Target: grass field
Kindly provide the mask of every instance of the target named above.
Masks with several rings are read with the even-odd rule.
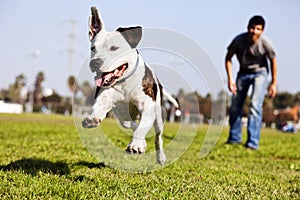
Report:
[[[261,139],[259,152],[246,149],[241,145],[225,145],[228,129],[224,128],[218,141],[212,152],[204,158],[199,159],[199,151],[208,126],[203,125],[198,129],[197,134],[188,150],[176,161],[161,169],[144,173],[131,173],[109,168],[102,162],[94,158],[85,148],[74,125],[73,118],[54,115],[49,116],[36,114],[28,115],[18,115],[0,114],[0,121],[0,199],[300,199],[300,134],[284,134],[272,129],[263,129]],[[169,133],[173,129],[174,125],[166,124],[164,129]],[[121,146],[128,143],[128,136],[119,140]],[[110,127],[111,120],[104,120],[102,126]],[[148,144],[150,149],[153,142],[149,140]],[[170,137],[164,137],[167,143]]]

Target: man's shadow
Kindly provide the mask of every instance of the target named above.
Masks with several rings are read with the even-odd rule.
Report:
[[[40,172],[49,173],[59,175],[66,175],[70,174],[70,170],[68,165],[64,162],[60,161],[56,162],[52,162],[47,160],[36,158],[24,158],[19,160],[11,162],[10,164],[2,166],[0,166],[0,170],[7,171],[17,171],[19,170],[25,173],[30,175],[35,176]]]

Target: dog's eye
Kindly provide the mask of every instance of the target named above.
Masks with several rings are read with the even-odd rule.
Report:
[[[95,46],[92,46],[91,49],[92,53],[93,52],[96,50]]]
[[[117,46],[111,46],[110,49],[110,51],[115,51],[120,48]]]

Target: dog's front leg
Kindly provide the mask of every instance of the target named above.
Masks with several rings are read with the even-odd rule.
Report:
[[[141,112],[141,117],[140,122],[137,128],[134,132],[131,142],[127,145],[126,151],[130,153],[134,153],[141,154],[145,152],[146,148],[146,142],[145,138],[147,133],[149,132],[153,125],[155,118],[154,107],[154,103],[151,99],[151,101],[146,101],[143,103],[144,107],[142,111]]]
[[[82,126],[85,128],[93,128],[97,126],[106,116],[108,112],[112,109],[113,101],[114,90],[111,88],[110,88],[102,91],[101,92],[96,99],[94,104],[92,108],[92,112],[90,116],[84,118],[82,122]]]

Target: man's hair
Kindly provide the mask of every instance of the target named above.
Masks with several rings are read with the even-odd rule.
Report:
[[[265,26],[265,21],[263,17],[258,15],[254,16],[249,20],[248,26],[248,30],[251,26],[256,25],[262,25],[263,30]]]

